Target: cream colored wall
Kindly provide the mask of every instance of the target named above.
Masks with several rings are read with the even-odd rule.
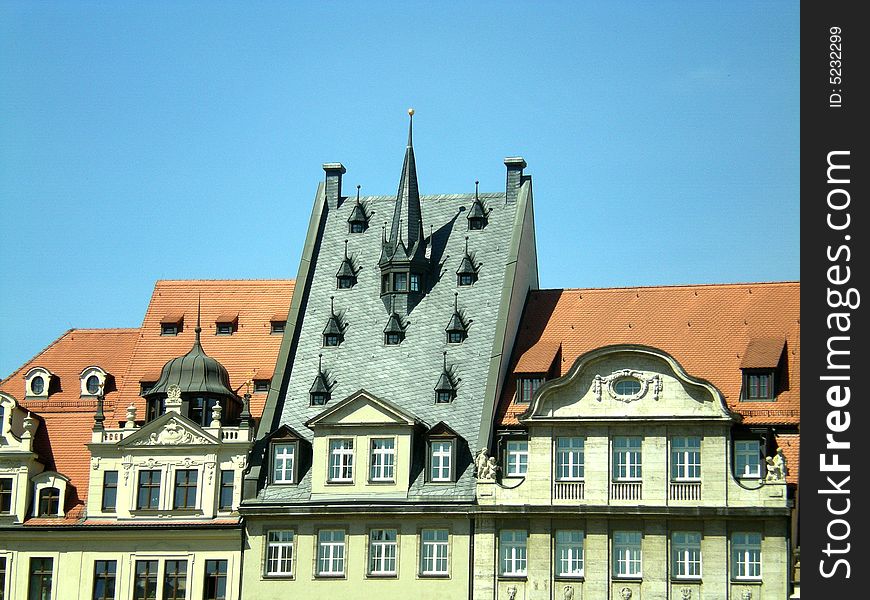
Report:
[[[188,560],[188,600],[202,600],[205,560],[227,560],[227,600],[238,600],[241,568],[241,529],[184,530],[176,529],[144,530],[75,530],[49,531],[26,527],[12,532],[4,532],[0,550],[0,556],[7,555],[8,585],[8,598],[27,598],[30,557],[50,557],[54,559],[52,600],[90,600],[93,589],[94,567],[95,560],[117,560],[116,599],[130,599],[133,593],[133,576],[136,560],[160,560],[175,560]],[[162,579],[157,586],[162,589]]]
[[[467,599],[469,594],[470,527],[468,518],[459,518],[396,514],[392,515],[334,516],[318,518],[296,518],[284,520],[247,519],[248,541],[244,556],[243,598],[255,600],[281,600],[296,598],[332,600],[343,597],[369,597],[381,600],[432,600]],[[346,533],[346,556],[345,577],[323,578],[315,575],[317,532],[321,529],[343,529]],[[420,530],[426,528],[445,528],[449,530],[449,577],[423,577],[419,575],[420,553]],[[376,528],[398,529],[397,576],[388,578],[368,576],[368,532]],[[294,531],[294,576],[275,578],[265,576],[266,531],[284,529]]]

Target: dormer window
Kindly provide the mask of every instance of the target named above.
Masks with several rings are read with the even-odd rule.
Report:
[[[92,375],[87,378],[85,385],[87,392],[92,395],[96,395],[99,391],[100,387],[100,383],[99,379],[96,375]]]
[[[272,316],[270,320],[270,334],[283,334],[286,326],[287,314],[277,314]]]
[[[469,230],[482,230],[486,225],[489,212],[479,197],[478,188],[479,182],[475,181],[475,198],[468,212],[467,218]]]
[[[468,237],[466,237],[465,246],[465,253],[457,270],[457,280],[459,286],[471,286],[478,280],[478,270],[480,265],[475,265],[473,256],[469,253],[468,246]]]
[[[348,240],[345,241],[344,257],[336,274],[337,285],[338,289],[351,289],[356,283],[358,270],[354,266],[353,260],[348,253]]]
[[[44,368],[40,367],[36,367],[29,370],[25,375],[25,396],[33,398],[47,398],[49,394],[50,383],[53,376],[51,372]]]
[[[327,374],[323,371],[322,364],[322,354],[319,358],[318,372],[312,385],[309,391],[310,406],[321,406],[326,405],[329,401],[331,396],[330,391],[331,386],[327,378]]]
[[[216,329],[216,335],[232,335],[237,330],[238,320],[238,313],[227,313],[219,316],[215,321]]]
[[[323,339],[323,346],[328,347],[335,347],[340,345],[344,338],[343,334],[346,326],[342,321],[342,315],[335,312],[334,297],[331,297],[331,312],[326,325],[322,333]]]
[[[545,381],[544,377],[540,375],[527,375],[518,377],[517,384],[517,395],[516,399],[517,403],[528,404],[537,390]]]
[[[398,345],[402,342],[403,338],[403,334],[396,332],[385,333],[385,345]]]
[[[449,391],[439,390],[436,393],[436,403],[450,403],[453,399],[453,392]]]
[[[64,476],[54,471],[45,471],[34,477],[34,500],[32,513],[34,517],[63,517],[63,506],[69,480]]]
[[[449,426],[442,422],[432,427],[426,435],[427,452],[426,461],[426,481],[434,483],[448,483],[456,481],[456,465],[457,449],[460,438]]]
[[[774,385],[774,369],[754,369],[752,370],[744,370],[743,375],[743,380],[744,400],[775,400]]]
[[[363,233],[365,230],[365,221],[351,221],[349,224],[349,233]]]
[[[443,352],[443,369],[434,389],[436,397],[435,401],[438,404],[452,402],[456,396],[456,384],[452,373],[452,369],[447,366],[447,352]]]
[[[253,379],[254,393],[261,393],[268,392],[269,390],[271,379]]]
[[[778,338],[760,338],[750,340],[745,350],[741,364],[743,383],[742,388],[741,399],[751,401],[774,401],[776,394],[776,372],[784,352],[785,340]]]
[[[162,318],[160,323],[161,327],[161,336],[176,336],[181,332],[183,323],[183,314],[175,313],[171,313],[166,315]]]
[[[58,516],[60,499],[60,490],[55,487],[46,487],[39,490],[38,509],[38,517],[51,517]]]
[[[348,219],[349,229],[349,233],[356,234],[364,233],[368,225],[368,217],[366,207],[360,202],[359,193],[360,187],[358,184],[357,189],[357,196],[356,203]]]
[[[469,286],[473,285],[476,281],[477,277],[475,273],[460,273],[458,277],[458,286]]]
[[[384,345],[399,345],[405,339],[405,328],[399,315],[394,310],[391,313],[384,330]]]
[[[100,392],[105,390],[107,379],[107,373],[99,367],[95,366],[91,366],[83,370],[80,375],[81,397],[90,396],[97,396]]]
[[[323,339],[324,337],[323,345],[328,347],[332,347],[340,345],[340,338],[339,334],[329,333],[331,334],[324,334]]]
[[[463,342],[467,336],[467,326],[465,320],[460,312],[458,308],[458,292],[454,296],[454,312],[446,328],[447,340],[447,344],[458,344]]]

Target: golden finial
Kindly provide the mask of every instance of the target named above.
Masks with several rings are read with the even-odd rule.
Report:
[[[408,110],[408,114],[411,116],[413,116],[415,114],[415,110],[413,108],[409,108]]]

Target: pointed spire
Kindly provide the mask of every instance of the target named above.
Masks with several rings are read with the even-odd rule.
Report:
[[[454,399],[456,392],[456,386],[447,365],[447,352],[443,351],[443,368],[434,389],[436,393],[436,403],[449,403]]]
[[[467,326],[458,308],[458,292],[454,292],[454,312],[450,319],[446,328],[448,343],[461,343],[467,336]]]
[[[419,192],[413,144],[412,129],[414,109],[408,110],[410,116],[408,141],[397,196],[389,239],[390,245],[395,248],[400,240],[404,240],[410,252],[415,254],[421,243],[423,235]]]
[[[413,143],[412,139],[413,121],[413,115],[415,114],[415,110],[412,108],[408,108],[409,120],[409,128],[408,141],[407,146],[412,148]]]
[[[487,223],[487,217],[489,212],[484,204],[479,197],[479,181],[475,180],[475,198],[466,216],[469,224],[469,229],[474,230],[479,230],[484,228]]]
[[[197,320],[195,331],[195,345],[201,345],[201,291],[198,295]]]
[[[348,222],[350,226],[351,233],[362,233],[367,228],[368,216],[365,209],[362,204],[360,198],[360,185],[357,185],[357,194],[355,204],[348,218]],[[356,229],[354,229],[354,225],[357,225]]]

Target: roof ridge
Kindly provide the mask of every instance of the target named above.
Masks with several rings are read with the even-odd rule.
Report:
[[[280,283],[294,282],[295,278],[243,278],[217,279],[207,279],[195,278],[193,279],[158,279],[155,281],[155,285],[162,283],[208,283],[247,282]]]
[[[691,289],[705,287],[713,288],[730,287],[763,286],[780,287],[800,285],[800,281],[782,280],[784,281],[771,281],[712,283],[688,284],[673,284],[649,285],[576,288],[544,288],[531,291],[536,292],[582,292],[605,291],[639,290],[675,289],[682,288]]]
[[[136,332],[140,331],[140,327],[108,327],[106,328],[73,328],[68,331],[70,333],[74,332],[77,333],[89,333],[130,332]]]
[[[0,386],[11,380],[16,375],[23,371],[25,367],[35,360],[36,358],[45,353],[45,352],[59,343],[59,341],[74,331],[75,331],[75,328],[70,328],[49,344],[27,360],[21,364],[21,366],[4,379],[0,379]]]

